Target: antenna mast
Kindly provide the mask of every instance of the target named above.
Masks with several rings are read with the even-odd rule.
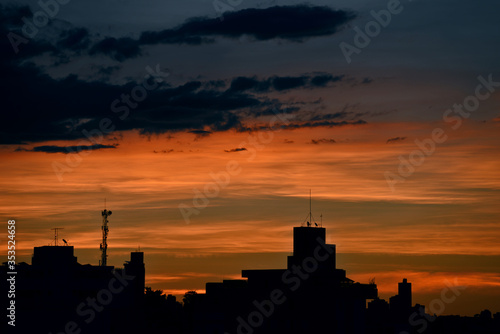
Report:
[[[309,191],[309,222],[312,226],[312,193],[310,188]]]
[[[50,230],[54,230],[54,245],[57,246],[58,246],[58,231],[62,229],[65,229],[63,228],[53,228]]]
[[[109,210],[105,209],[102,212],[103,222],[101,227],[102,231],[102,243],[100,244],[101,256],[100,265],[102,266],[106,266],[107,264],[107,236],[109,231],[108,226],[108,217],[113,213]]]
[[[312,192],[310,188],[310,210],[309,214],[310,218],[309,221],[312,225]]]

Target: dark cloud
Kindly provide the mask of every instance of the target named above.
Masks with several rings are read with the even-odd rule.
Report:
[[[226,12],[223,16],[223,20],[216,18],[192,18],[176,28],[155,32],[144,32],[139,39],[140,44],[198,44],[214,42],[214,37],[219,36],[230,38],[238,38],[245,35],[250,36],[257,40],[281,39],[300,42],[313,37],[332,35],[341,29],[346,23],[355,18],[355,13],[341,10],[334,10],[328,7],[301,5],[295,6],[277,6],[263,9],[251,8],[238,11]]]
[[[0,115],[0,144],[17,144],[55,140],[73,140],[87,137],[84,131],[91,132],[100,128],[101,119],[110,119],[114,131],[138,130],[141,134],[160,134],[168,132],[189,131],[200,137],[205,136],[214,131],[223,131],[241,127],[242,116],[235,112],[244,109],[255,110],[255,114],[269,109],[270,103],[265,96],[261,97],[235,92],[234,93],[207,88],[200,81],[189,82],[177,87],[163,88],[148,92],[147,98],[139,103],[134,102],[133,107],[128,106],[121,97],[128,95],[137,84],[132,82],[123,86],[112,85],[97,81],[91,82],[82,81],[77,76],[69,76],[63,79],[54,79],[43,74],[33,66],[4,66],[4,80],[0,82],[0,88],[6,94],[2,104],[5,112]],[[113,101],[117,102],[112,109],[111,105]]]
[[[206,83],[207,88],[220,89],[222,89],[226,87],[226,82],[223,80],[211,80]]]
[[[325,87],[328,83],[333,82],[341,81],[345,76],[344,75],[334,76],[330,74],[320,74],[322,75],[317,75],[310,79],[312,80],[310,81],[312,86],[321,87]]]
[[[316,144],[314,145],[321,144],[330,144],[335,143],[337,142],[333,139],[322,138],[320,139],[313,139],[311,140],[311,144]]]
[[[144,31],[137,40],[130,37],[101,37],[97,35],[92,36],[86,28],[77,27],[61,30],[58,39],[50,43],[33,40],[26,44],[21,44],[23,51],[23,57],[31,56],[50,51],[54,54],[64,58],[62,54],[66,51],[79,53],[86,52],[90,55],[104,55],[120,62],[142,55],[142,47],[146,45],[163,44],[183,44],[198,45],[208,43],[214,43],[216,37],[239,38],[245,35],[259,41],[274,39],[280,39],[297,42],[301,42],[310,38],[335,34],[348,22],[356,17],[354,13],[342,10],[335,10],[328,7],[304,5],[278,6],[263,9],[251,8],[238,11],[225,12],[224,19],[202,17],[190,18],[178,27],[157,31]],[[9,28],[3,36],[10,32],[15,32],[18,36],[22,36],[23,17],[32,17],[32,13],[28,6],[21,7],[16,5],[6,6],[0,6],[2,25]],[[279,79],[275,84],[275,89],[285,89],[294,87],[294,81]],[[316,78],[313,83],[321,85],[322,80],[327,78]],[[300,82],[300,77],[294,79]]]
[[[28,18],[28,19],[32,18],[33,14],[29,6],[27,5],[16,5],[12,4],[4,5],[0,4],[0,17],[4,26],[9,28],[22,26],[24,23],[22,19],[24,17]]]
[[[263,102],[249,95],[231,94],[213,89],[202,88],[202,83],[197,81],[189,82],[177,87],[167,88],[165,84],[157,89],[148,91],[147,99],[130,107],[122,100],[122,96],[130,95],[133,88],[142,83],[130,82],[121,86],[113,85],[100,81],[84,81],[74,75],[61,79],[54,79],[43,73],[41,69],[17,57],[6,39],[0,39],[0,71],[2,75],[0,86],[3,95],[0,119],[0,144],[21,144],[54,140],[73,140],[86,138],[85,130],[90,133],[100,130],[101,119],[110,119],[114,131],[138,130],[141,134],[157,134],[180,131],[193,131],[200,136],[211,131],[224,131],[239,125],[241,119],[232,112],[241,108],[255,107],[259,109]],[[102,70],[112,72],[118,67],[110,67]],[[119,103],[112,109],[112,103],[117,99]],[[0,30],[5,32],[5,27],[0,25]]]
[[[319,73],[321,74],[310,75],[306,74],[306,75],[291,77],[283,77],[275,76],[260,80],[256,77],[237,77],[233,79],[227,92],[241,92],[248,91],[259,92],[282,91],[301,88],[307,88],[326,87],[329,83],[342,81],[346,75],[333,75],[329,73]]]
[[[117,61],[122,62],[128,59],[137,57],[141,55],[141,49],[137,42],[131,38],[126,37],[118,38],[109,37],[100,41],[93,46],[89,51],[90,55],[100,54],[104,54]]]
[[[194,134],[198,137],[204,137],[208,136],[213,133],[211,131],[201,130],[193,130],[188,132]]]
[[[197,17],[188,19],[182,24],[175,28],[158,31],[143,31],[138,39],[127,37],[106,37],[89,45],[89,35],[86,29],[79,28],[62,34],[59,47],[74,50],[72,51],[87,49],[90,55],[97,55],[102,54],[120,62],[140,56],[144,45],[167,44],[178,44],[197,45],[215,43],[217,37],[236,39],[244,36],[248,36],[257,41],[276,39],[301,42],[314,37],[327,36],[335,34],[348,22],[357,17],[354,13],[322,6],[298,5],[294,6],[277,6],[263,9],[253,8],[236,11],[226,12],[221,20],[217,18]],[[284,81],[280,79],[275,84],[277,90],[293,88],[293,81]],[[321,82],[320,77],[313,82]]]
[[[26,38],[22,33],[22,28],[24,24],[23,19],[32,19],[33,14],[31,10],[28,6],[21,6],[12,4],[8,5],[4,5],[0,4],[0,62],[9,62],[13,60],[20,61],[48,52],[56,52],[57,48],[46,41],[36,40]]]
[[[270,131],[271,130],[291,130],[303,128],[329,127],[352,126],[363,125],[368,123],[360,119],[361,120],[345,121],[325,121],[313,122],[309,121],[303,122],[284,122],[277,125],[270,126],[268,125],[256,125],[248,127],[242,126],[237,129],[240,132]]]
[[[34,39],[23,45],[21,51],[16,55],[7,37],[0,39],[0,71],[2,75],[0,86],[2,93],[2,112],[0,116],[0,144],[22,144],[61,140],[93,139],[92,144],[101,144],[104,137],[100,130],[102,120],[110,124],[109,138],[122,131],[134,130],[144,135],[156,135],[181,131],[190,132],[201,138],[215,132],[233,129],[240,131],[253,131],[243,124],[248,120],[266,116],[300,114],[308,103],[297,101],[295,105],[285,107],[279,99],[270,97],[267,93],[299,89],[325,85],[329,82],[341,81],[344,76],[327,73],[316,73],[297,76],[241,77],[208,81],[192,80],[176,86],[171,86],[166,82],[147,92],[147,98],[139,102],[134,100],[130,105],[123,98],[131,96],[134,89],[143,83],[131,81],[122,85],[109,84],[107,78],[122,67],[117,63],[104,66],[90,66],[96,74],[88,76],[94,79],[86,81],[73,74],[57,80],[46,74],[43,68],[30,63],[30,57],[47,52],[53,53],[65,49],[78,53],[89,47],[91,53],[108,55],[118,62],[140,55],[140,50],[131,38],[106,38],[91,46],[87,44],[92,37],[86,29],[72,28],[54,35],[59,39],[52,45],[44,44]],[[22,17],[31,15],[28,7],[5,7],[0,5],[0,35],[4,36],[22,26]],[[341,126],[340,119],[323,118],[282,125],[289,128],[325,126]],[[251,14],[260,13],[267,15],[272,12],[298,15],[298,7],[280,7],[268,11],[254,10],[240,14],[246,17]],[[306,13],[334,13],[329,8],[306,7]],[[312,30],[309,35],[317,34],[319,30]],[[58,148],[46,148],[53,151]]]
[[[161,151],[154,150],[153,153],[158,154],[166,154],[171,153],[175,151],[174,149],[168,149],[164,150],[159,150]]]
[[[352,112],[340,111],[340,112],[325,114],[316,115],[312,117],[311,118],[310,120],[314,121],[327,120],[338,119],[342,119],[352,115]]]
[[[245,131],[244,121],[249,118],[279,114],[286,115],[301,112],[301,107],[283,107],[279,101],[270,99],[265,95],[257,95],[246,92],[214,89],[212,84],[198,81],[191,81],[176,87],[163,86],[147,92],[147,98],[131,107],[123,101],[123,96],[128,95],[139,84],[134,82],[119,86],[97,81],[87,82],[75,76],[69,76],[63,79],[52,79],[30,64],[11,66],[0,62],[4,80],[0,81],[0,88],[5,94],[2,102],[4,111],[0,116],[0,144],[19,144],[52,140],[74,140],[88,137],[85,133],[99,130],[101,119],[109,119],[114,131],[138,130],[142,134],[148,135],[182,131],[192,132],[199,138],[206,136],[213,132],[235,129]],[[322,116],[305,123],[296,123],[285,126],[289,128],[324,126],[328,127],[349,124],[359,124],[354,120],[347,122],[337,121],[334,116]],[[110,73],[118,68],[112,67]],[[112,102],[119,102],[112,107]]]
[[[78,153],[82,151],[89,151],[102,149],[113,148],[117,148],[118,144],[109,145],[96,144],[92,145],[70,146],[56,146],[52,145],[42,146],[37,146],[31,149],[27,149],[19,147],[15,150],[16,152],[23,151],[37,152],[54,153],[61,153],[65,154]]]
[[[387,139],[386,143],[391,143],[396,142],[403,141],[408,137],[395,137]]]
[[[258,78],[255,77],[238,77],[234,79],[233,79],[230,86],[229,91],[236,92],[240,92],[248,90],[266,90],[270,87],[268,83],[266,87],[262,87],[262,82],[256,79]]]
[[[243,147],[241,148],[236,148],[228,150],[224,150],[224,152],[231,153],[236,152],[247,151],[247,149]]]
[[[280,127],[283,129],[310,128],[321,127],[335,127],[351,125],[362,125],[366,124],[366,121],[362,120],[357,120],[353,121],[330,121],[310,122],[298,123],[294,123],[283,125]]]
[[[275,90],[280,91],[285,90],[292,89],[304,86],[306,82],[307,82],[305,77],[278,77],[272,79],[272,83]]]
[[[87,49],[90,44],[90,35],[88,30],[84,28],[75,28],[65,31],[60,34],[60,39],[57,46],[66,49],[70,49],[74,51],[78,51],[82,50]]]
[[[296,113],[302,110],[298,107],[293,107],[285,106],[278,102],[274,101],[274,102],[271,106],[262,108],[258,110],[252,110],[251,116],[258,117],[262,116],[283,115],[287,115]]]

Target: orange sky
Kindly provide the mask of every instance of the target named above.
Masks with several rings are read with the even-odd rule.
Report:
[[[0,130],[0,219],[16,219],[17,260],[31,262],[33,247],[51,244],[54,227],[64,228],[59,235],[70,242],[80,263],[99,264],[103,199],[110,210],[108,248],[110,265],[121,266],[137,248],[145,252],[147,286],[181,296],[186,290],[204,291],[206,282],[240,278],[241,269],[286,268],[286,257],[292,250],[292,230],[307,219],[311,189],[314,219],[327,228],[327,242],[337,244],[337,263],[351,279],[364,283],[375,277],[381,297],[386,299],[397,292],[397,283],[406,278],[413,283],[414,302],[428,305],[440,297],[449,281],[467,287],[454,302],[446,305],[445,314],[473,315],[486,308],[500,313],[500,109],[499,42],[497,11],[470,1],[455,1],[451,16],[447,2],[412,1],[348,60],[341,46],[359,38],[355,29],[374,22],[372,13],[387,9],[387,1],[309,1],[305,4],[246,0],[234,6],[223,21],[211,1],[179,1],[121,1],[119,8],[105,1],[73,1],[33,37],[14,48],[8,38],[0,42],[0,90],[2,94]],[[22,34],[27,14],[41,10],[36,1],[21,1],[0,7],[0,32]],[[113,122],[109,135],[94,142],[82,140],[84,131],[95,129],[104,119]],[[442,118],[450,107],[467,102],[472,115],[448,123]],[[421,153],[418,142],[427,142],[441,132],[432,154]],[[94,151],[66,154],[64,149],[84,144]],[[8,232],[0,233],[1,255],[5,260]],[[417,166],[406,168],[401,161],[416,161]],[[273,127],[273,112],[281,118]]]
[[[387,298],[396,293],[398,283],[404,276],[414,283],[414,302],[427,303],[440,295],[445,279],[456,280],[469,287],[445,312],[472,315],[487,307],[496,312],[500,312],[500,224],[499,220],[500,160],[498,156],[500,121],[468,121],[456,132],[438,122],[400,123],[376,123],[352,126],[247,133],[225,132],[198,139],[191,133],[146,138],[135,133],[124,133],[118,148],[94,151],[73,162],[60,181],[53,168],[53,163],[67,164],[77,155],[13,152],[14,146],[1,147],[1,215],[6,219],[16,218],[19,259],[28,262],[33,247],[51,243],[52,227],[65,227],[59,234],[74,246],[80,263],[99,263],[100,213],[105,198],[113,214],[110,218],[109,251],[111,265],[120,266],[128,257],[128,253],[140,247],[146,254],[146,285],[177,294],[190,289],[203,291],[205,282],[239,278],[241,269],[258,268],[284,268],[287,253],[291,252],[293,226],[299,226],[307,216],[309,188],[313,194],[313,214],[327,229],[327,241],[337,245],[339,267],[346,269],[350,278],[364,282],[375,276],[382,297]],[[428,138],[433,129],[442,126],[449,136],[404,183],[398,183],[392,192],[383,176],[386,171],[397,173],[400,155],[407,157],[416,147],[414,140]],[[225,172],[229,161],[234,161],[238,170],[208,203],[186,222],[179,209],[180,203],[192,208],[195,193],[214,181],[210,175]],[[406,137],[406,139],[387,143],[388,138]],[[248,150],[237,152],[224,151],[243,147]],[[61,145],[69,143],[52,142],[46,144]],[[251,145],[249,135],[257,141]]]

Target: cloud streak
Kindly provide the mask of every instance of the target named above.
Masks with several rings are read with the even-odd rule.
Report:
[[[312,138],[311,143],[316,145],[319,144],[332,144],[337,142],[333,139],[322,138],[323,139],[313,139]]]
[[[393,137],[388,139],[387,138],[386,144],[391,143],[403,141],[407,139],[407,137]]]
[[[223,20],[216,18],[193,18],[173,29],[168,29],[157,32],[150,31],[142,33],[139,44],[187,44],[196,45],[214,42],[214,37],[239,38],[243,36],[249,36],[255,40],[262,41],[273,39],[280,39],[297,42],[302,42],[309,38],[332,35],[339,31],[345,24],[356,17],[354,13],[341,10],[334,10],[328,7],[301,5],[294,6],[277,6],[263,9],[251,8],[233,12],[228,12],[223,15]]]
[[[245,77],[241,76],[233,79],[227,92],[243,92],[247,91],[260,92],[265,92],[278,91],[278,92],[302,88],[311,88],[326,87],[331,83],[342,81],[345,77],[345,75],[333,75],[329,73],[320,73],[313,75],[306,75],[291,77],[293,76],[275,76],[259,80],[256,76],[252,77]]]
[[[232,153],[237,152],[246,151],[247,149],[243,147],[241,148],[237,148],[226,150],[223,151],[227,153]]]
[[[109,145],[97,144],[92,145],[70,146],[57,146],[53,145],[37,146],[31,149],[18,148],[14,151],[18,152],[23,151],[34,152],[57,153],[69,154],[74,153],[78,153],[82,151],[92,151],[102,149],[106,149],[110,148],[114,149],[117,148],[118,144]]]
[[[350,21],[357,17],[354,12],[343,10],[337,10],[324,6],[315,6],[302,4],[293,6],[277,6],[266,8],[250,8],[237,11],[227,12],[223,15],[224,19],[203,17],[193,17],[186,20],[177,27],[154,31],[143,31],[137,39],[126,37],[108,37],[92,36],[87,29],[78,27],[61,32],[58,40],[53,44],[48,44],[41,48],[35,43],[29,47],[33,53],[41,53],[47,51],[52,51],[56,54],[65,51],[76,53],[86,52],[90,56],[104,55],[120,62],[143,55],[143,46],[162,44],[176,44],[199,45],[215,43],[217,38],[237,39],[247,35],[252,41],[283,40],[294,42],[303,42],[311,38],[332,35],[338,32]],[[22,22],[20,18],[24,16],[30,17],[34,15],[28,7],[11,6],[1,8],[6,13],[1,17],[3,21],[9,23],[17,34],[21,35]],[[321,77],[314,82],[321,85]]]

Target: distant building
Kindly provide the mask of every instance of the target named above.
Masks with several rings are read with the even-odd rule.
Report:
[[[20,263],[16,266],[16,294],[15,298],[16,312],[16,330],[20,333],[59,333],[63,332],[100,333],[111,333],[116,329],[133,326],[136,316],[140,316],[140,308],[144,294],[145,270],[142,252],[132,252],[130,261],[125,262],[123,270],[110,266],[80,265],[74,255],[74,246],[43,246],[34,248],[32,264]],[[6,262],[0,269],[5,277],[9,271]],[[2,291],[7,291],[6,281],[2,279]]]
[[[403,281],[398,283],[398,294],[391,297],[389,303],[382,299],[376,299],[368,304],[367,313],[367,320],[368,328],[367,333],[372,334],[389,334],[412,333],[423,333],[423,323],[427,329],[427,322],[431,319],[429,315],[425,314],[425,306],[418,304],[412,306],[412,286],[405,277]]]
[[[391,297],[389,302],[390,306],[391,315],[395,322],[401,322],[406,324],[408,323],[408,319],[412,311],[412,298],[411,283],[409,283],[405,277],[402,282],[398,283],[398,294]]]

